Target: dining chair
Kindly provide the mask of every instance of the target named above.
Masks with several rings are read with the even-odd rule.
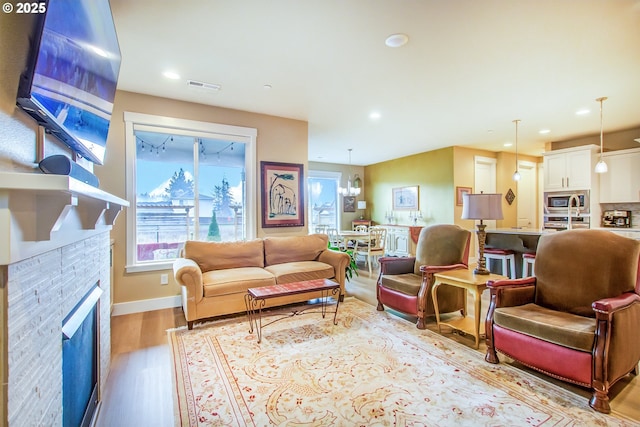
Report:
[[[356,241],[355,254],[357,255],[361,255],[365,256],[365,265],[368,265],[370,276],[372,273],[372,266],[373,260],[385,254],[386,235],[388,231],[383,227],[373,226],[368,228],[368,237],[367,241]]]
[[[319,224],[315,226],[315,233],[320,234],[328,234],[328,232],[329,226],[325,224]]]
[[[327,232],[329,240],[329,243],[332,248],[340,249],[341,250],[345,250],[345,244],[342,239],[336,228],[327,228]]]
[[[367,232],[368,230],[368,226],[366,225],[357,225],[352,229],[357,232]]]

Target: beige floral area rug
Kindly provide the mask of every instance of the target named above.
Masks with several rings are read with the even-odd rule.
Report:
[[[591,410],[586,399],[506,364],[494,365],[485,362],[481,353],[427,330],[419,331],[413,324],[349,297],[339,308],[338,325],[334,325],[330,314],[323,319],[320,313],[310,313],[281,320],[264,328],[262,342],[258,344],[255,332],[250,334],[246,318],[240,317],[197,326],[191,331],[184,329],[168,331],[173,358],[177,425],[186,426],[526,426],[628,426],[637,424],[612,415],[604,415]]]

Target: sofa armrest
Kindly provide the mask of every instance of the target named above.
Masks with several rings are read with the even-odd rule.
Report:
[[[195,305],[201,301],[204,295],[202,272],[199,266],[194,260],[187,258],[178,258],[174,261],[173,266],[174,276],[177,283],[186,288],[187,301],[186,302],[187,305],[194,304],[194,307],[188,307],[195,312]]]
[[[327,249],[320,253],[317,260],[333,266],[336,280],[341,285],[341,294],[345,295],[345,290],[346,270],[351,260],[350,256],[345,252]]]
[[[380,257],[378,261],[380,265],[380,275],[394,275],[399,274],[414,273],[415,257]]]

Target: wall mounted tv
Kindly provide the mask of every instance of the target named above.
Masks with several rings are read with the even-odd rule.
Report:
[[[110,5],[108,0],[49,0],[45,2],[46,12],[38,17],[31,40],[31,47],[26,68],[21,76],[16,103],[43,126],[47,132],[57,137],[79,155],[98,164],[103,164],[107,137],[121,61],[121,56]]]

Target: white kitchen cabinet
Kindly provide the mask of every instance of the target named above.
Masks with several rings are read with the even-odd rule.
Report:
[[[596,154],[600,148],[594,145],[587,145],[589,146],[576,147],[558,150],[554,150],[544,154],[544,187],[545,191],[549,191],[585,189],[592,189],[594,185],[595,175],[594,171]]]
[[[600,184],[600,203],[617,203],[640,202],[640,148],[636,149],[622,150],[603,154],[603,158],[609,168],[607,173],[599,174]]]

